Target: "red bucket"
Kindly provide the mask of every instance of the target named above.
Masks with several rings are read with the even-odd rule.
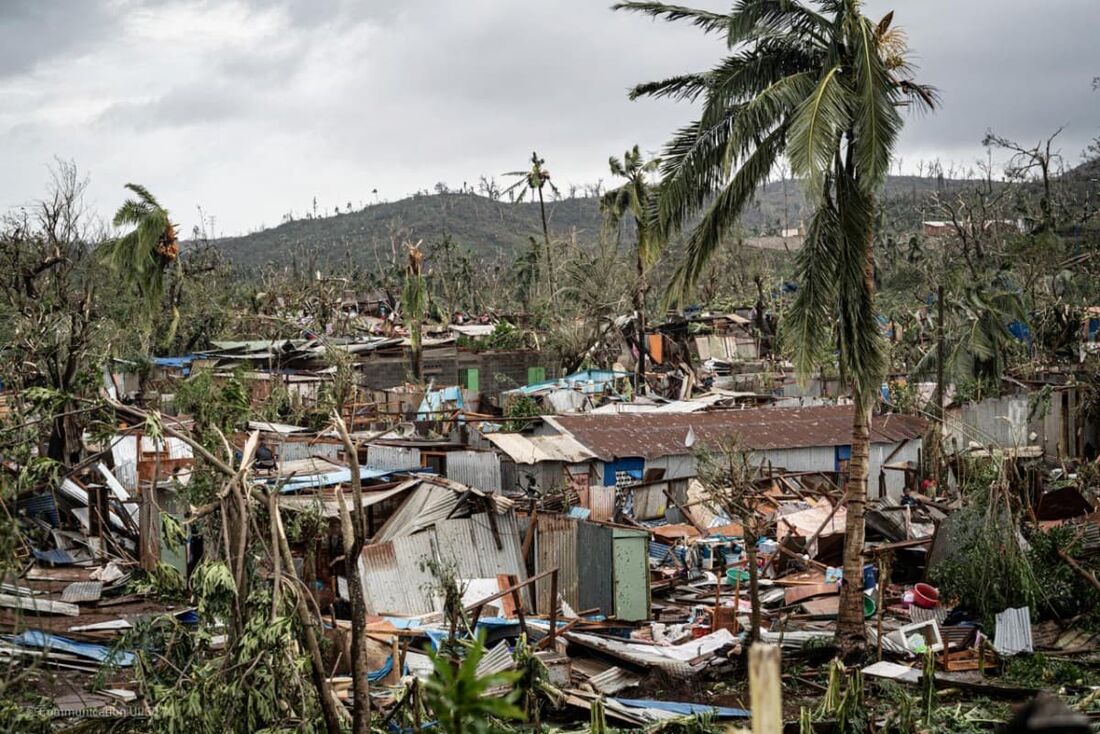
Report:
[[[917,583],[913,589],[913,602],[916,606],[927,609],[933,609],[939,606],[939,593],[937,588],[925,583]]]

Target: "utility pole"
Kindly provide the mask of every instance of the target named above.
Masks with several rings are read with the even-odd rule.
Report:
[[[933,478],[938,494],[941,476],[941,469],[943,462],[944,436],[945,354],[944,294],[943,284],[939,284],[937,290],[937,366],[936,405],[935,417],[937,422],[936,431],[936,448],[933,471]]]

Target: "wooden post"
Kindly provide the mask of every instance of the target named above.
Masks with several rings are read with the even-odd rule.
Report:
[[[557,612],[558,606],[557,602],[558,590],[558,571],[556,568],[551,575],[551,594],[549,616],[549,622],[550,626],[549,635],[549,647],[553,651],[557,633]]]
[[[749,670],[752,730],[753,734],[781,734],[783,730],[780,655],[780,649],[773,644],[757,643],[749,649]]]

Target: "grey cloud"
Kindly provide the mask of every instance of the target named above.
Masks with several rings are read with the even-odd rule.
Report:
[[[4,0],[0,5],[0,79],[32,71],[39,63],[58,58],[71,57],[89,50],[108,39],[113,30],[114,14],[107,6],[90,2],[51,2],[47,0]]]
[[[95,123],[105,129],[120,126],[139,131],[147,131],[163,128],[177,128],[223,122],[244,115],[251,107],[252,97],[246,90],[220,85],[189,84],[171,89],[161,96],[148,101],[116,103],[99,115]]]
[[[327,204],[365,198],[375,186],[391,199],[442,180],[455,184],[519,167],[535,148],[545,156],[559,183],[607,180],[606,159],[636,142],[652,152],[693,115],[692,105],[626,98],[627,89],[638,82],[708,68],[725,53],[724,45],[692,28],[608,10],[611,0],[556,0],[539,3],[498,0],[234,0],[255,18],[279,21],[271,35],[189,54],[184,36],[175,54],[132,43],[115,14],[147,4],[146,0],[14,0],[0,0],[0,126],[20,134],[0,136],[0,160],[13,161],[0,183],[0,203],[33,197],[42,165],[59,152],[89,169],[106,202],[115,202],[119,185],[132,177],[153,184],[157,169],[145,163],[143,153],[154,148],[171,157],[172,175],[159,182],[158,196],[183,213],[200,201],[227,232],[240,231],[304,205],[315,194]],[[897,22],[906,27],[924,80],[941,87],[944,107],[933,115],[908,120],[899,151],[908,167],[919,158],[938,157],[965,163],[982,154],[979,142],[987,127],[1011,137],[1032,141],[1068,121],[1061,145],[1069,160],[1100,130],[1100,96],[1088,84],[1100,71],[1093,37],[1100,20],[1098,0],[866,0],[872,16],[895,8]],[[60,71],[43,81],[31,73],[47,60]],[[94,69],[95,97],[84,100],[88,68]],[[699,0],[698,5],[725,10],[730,0]],[[201,11],[223,5],[176,0]],[[84,126],[80,113],[96,119]]]

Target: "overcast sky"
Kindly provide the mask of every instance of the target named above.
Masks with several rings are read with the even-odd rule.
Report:
[[[626,90],[632,83],[707,67],[723,54],[723,45],[690,27],[609,11],[610,0],[296,0],[0,0],[0,210],[22,204],[41,194],[54,156],[73,160],[91,179],[91,204],[106,215],[121,202],[128,180],[147,185],[189,232],[200,206],[216,219],[217,234],[234,234],[277,223],[287,210],[302,214],[316,195],[321,209],[373,201],[372,189],[389,201],[444,180],[453,187],[524,166],[534,147],[560,185],[606,179],[606,159],[635,143],[656,152],[669,133],[692,117],[690,106],[668,102],[627,100]],[[870,0],[868,13],[877,17],[892,6],[909,35],[923,79],[942,89],[943,109],[933,116],[910,119],[899,152],[905,169],[932,158],[969,164],[983,153],[979,141],[987,128],[1030,142],[1067,123],[1060,148],[1074,165],[1088,140],[1100,132],[1100,92],[1091,91],[1091,78],[1100,75],[1100,0]],[[707,0],[696,5],[718,9],[728,5]]]

